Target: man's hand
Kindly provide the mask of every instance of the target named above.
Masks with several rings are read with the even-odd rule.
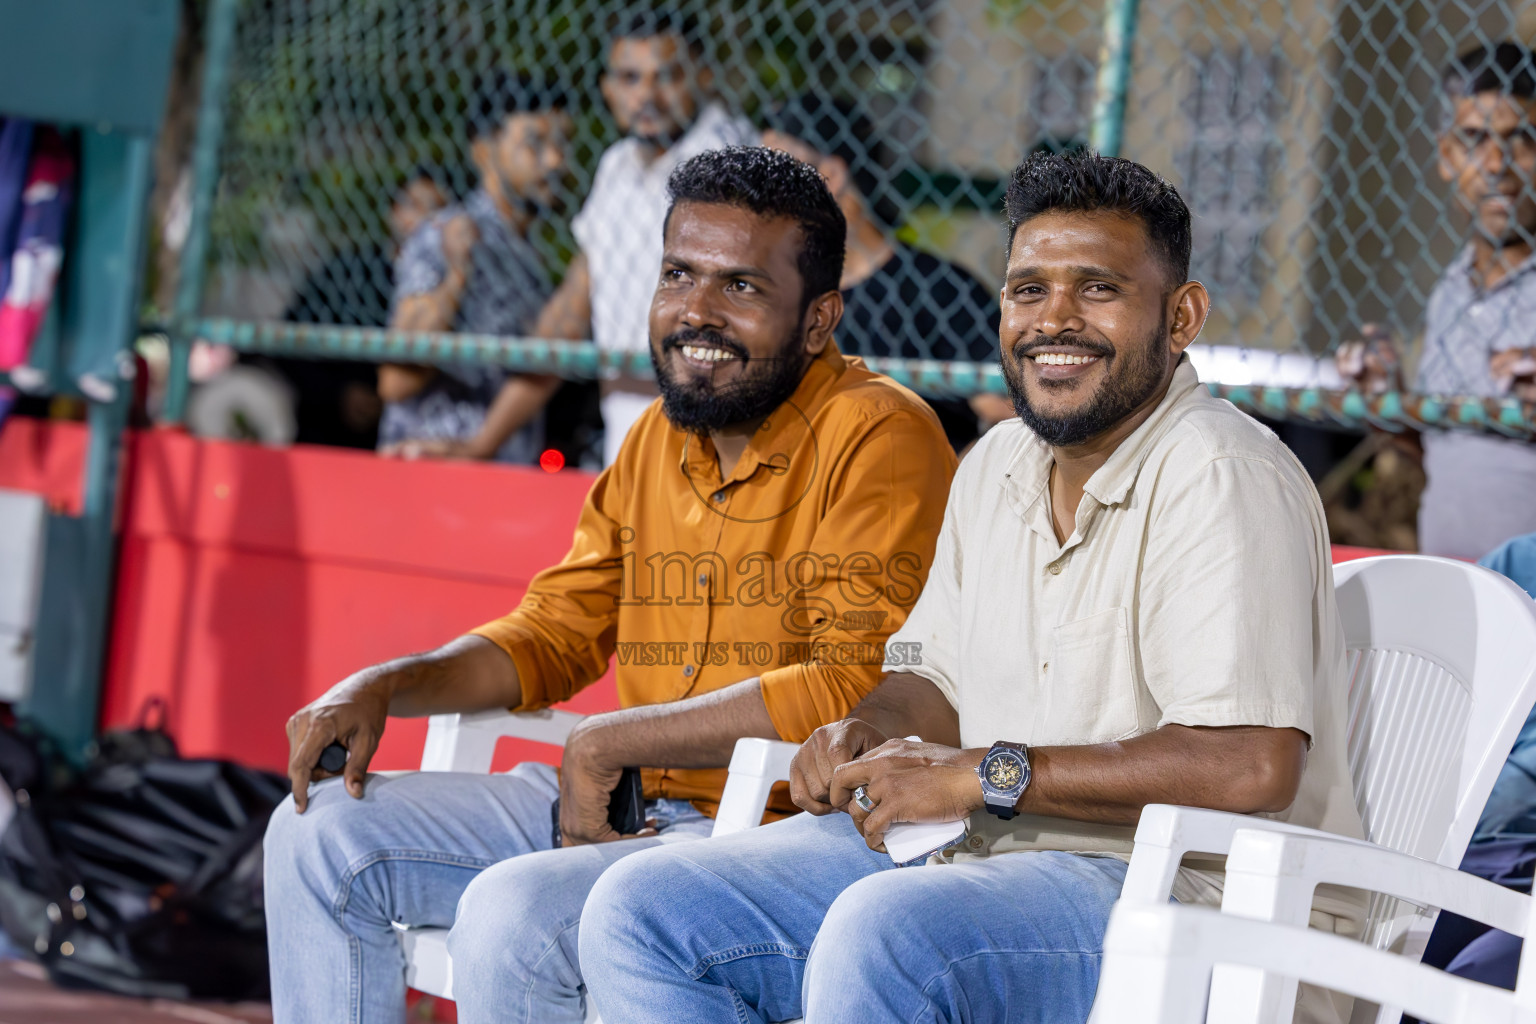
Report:
[[[1364,324],[1361,330],[1361,338],[1341,343],[1335,354],[1335,363],[1339,374],[1356,387],[1368,394],[1378,394],[1402,389],[1400,349],[1388,329],[1381,324]]]
[[[413,440],[396,442],[382,447],[378,451],[382,457],[399,458],[409,461],[420,459],[480,459],[484,457],[477,450],[472,442],[453,439]]]
[[[619,782],[624,765],[611,763],[611,758],[604,758],[603,726],[594,716],[583,721],[569,736],[563,752],[560,776],[560,826],[563,846],[574,846],[652,836],[658,834],[650,821],[640,833],[621,836],[608,823],[608,811],[613,791]]]
[[[897,822],[947,822],[962,819],[985,806],[977,770],[986,750],[964,750],[936,744],[894,738],[834,771],[829,802],[850,814],[871,849],[883,852],[885,833]],[[867,813],[852,799],[853,791],[862,785],[875,808]]]
[[[797,806],[814,815],[825,815],[841,808],[829,799],[834,772],[840,766],[885,743],[888,736],[861,719],[848,718],[820,727],[802,745],[791,762],[789,783],[791,798]]]
[[[331,742],[339,742],[348,749],[348,758],[342,773],[348,793],[355,798],[363,798],[366,771],[385,727],[393,688],[390,672],[376,666],[357,673],[338,684],[320,698],[295,713],[287,722],[287,734],[290,745],[289,775],[297,812],[303,813],[307,806],[309,784],[334,775],[316,766],[320,755]]]
[[[478,229],[471,218],[464,213],[451,218],[444,226],[442,233],[442,250],[445,261],[452,270],[467,273],[473,248],[479,239]]]
[[[1493,354],[1490,361],[1490,371],[1503,393],[1512,394],[1524,402],[1536,402],[1536,349],[1521,348],[1501,351]]]

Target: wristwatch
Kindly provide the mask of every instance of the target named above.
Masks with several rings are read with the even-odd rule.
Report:
[[[1003,741],[994,742],[976,770],[981,782],[986,810],[1004,820],[1014,818],[1016,803],[1032,779],[1027,745]]]

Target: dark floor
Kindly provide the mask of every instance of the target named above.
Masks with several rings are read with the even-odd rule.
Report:
[[[185,1004],[159,1000],[138,1000],[93,993],[58,990],[48,982],[41,968],[31,962],[0,960],[0,1024],[159,1024],[171,1022],[198,1024],[269,1024],[272,1019],[270,1008],[260,1004]]]
[[[272,1010],[265,1004],[188,1003],[124,998],[96,993],[60,990],[49,983],[41,967],[26,961],[0,959],[0,1024],[206,1024],[271,1024]],[[451,1024],[455,1019],[453,1004],[411,993],[409,1019],[412,1024]]]

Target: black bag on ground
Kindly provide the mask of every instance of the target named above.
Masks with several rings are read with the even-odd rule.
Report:
[[[225,999],[265,998],[269,990],[262,887],[261,840],[269,814],[289,789],[284,777],[225,761],[181,759],[163,730],[143,727],[103,737],[99,753],[82,773],[61,780],[60,762],[25,728],[0,728],[0,773],[16,796],[16,813],[0,839],[0,925],[15,945],[38,958],[56,983],[136,996]]]

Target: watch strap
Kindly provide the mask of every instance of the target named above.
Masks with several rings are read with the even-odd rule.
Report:
[[[984,806],[987,811],[1003,820],[1008,820],[1017,815],[1016,801],[1030,782],[1028,748],[1026,744],[1000,740],[995,742],[989,750],[989,754],[994,750],[1001,748],[1012,750],[1021,755],[1025,763],[1026,775],[1024,785],[1012,800],[1005,800],[1001,802],[993,802],[984,782]]]

